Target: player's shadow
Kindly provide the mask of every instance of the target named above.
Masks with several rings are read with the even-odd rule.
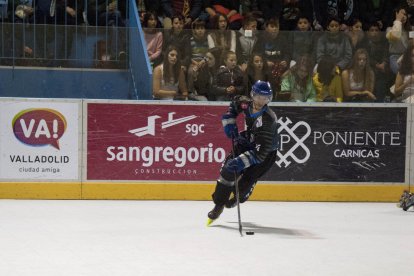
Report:
[[[289,237],[299,238],[312,239],[319,239],[315,235],[307,231],[295,229],[282,228],[263,226],[250,222],[242,222],[243,234],[247,232],[253,232],[256,234],[268,234],[279,235]],[[232,226],[226,225],[211,225],[210,227],[220,228],[223,229],[235,231],[239,231],[238,222],[226,222],[234,225],[230,225]]]

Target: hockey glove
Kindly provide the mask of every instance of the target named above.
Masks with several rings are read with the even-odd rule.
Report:
[[[240,173],[245,167],[245,166],[244,162],[243,162],[241,157],[239,155],[239,157],[231,159],[226,163],[224,167],[228,172],[235,173]]]
[[[236,124],[228,124],[224,126],[224,131],[227,137],[231,139],[234,139],[238,137],[238,128]]]
[[[254,143],[252,143],[246,138],[242,135],[238,135],[234,140],[235,146],[240,149],[242,150],[242,152],[254,149],[255,148]]]
[[[235,112],[240,113],[244,111],[245,110],[247,110],[252,100],[250,99],[252,98],[242,95],[238,95],[240,96],[235,96],[234,101],[235,106],[233,108],[237,111]]]

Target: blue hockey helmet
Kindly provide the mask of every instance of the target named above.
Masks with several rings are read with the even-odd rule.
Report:
[[[272,100],[273,94],[270,83],[265,81],[258,80],[253,84],[251,92],[251,96],[254,101],[259,101],[257,100],[263,99],[267,100],[266,104],[270,102]]]

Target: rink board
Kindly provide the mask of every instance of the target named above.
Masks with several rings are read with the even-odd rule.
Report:
[[[204,103],[147,101],[143,102],[120,101],[42,100],[0,99],[0,121],[1,125],[0,142],[2,168],[0,172],[0,198],[73,199],[125,199],[210,200],[221,163],[232,146],[223,134],[220,118],[229,103]],[[256,187],[252,200],[298,201],[360,201],[383,202],[396,201],[409,183],[413,183],[412,166],[413,162],[412,119],[411,105],[397,104],[306,104],[272,103],[271,107],[278,114],[282,146],[274,166]],[[19,167],[47,155],[58,171],[53,172],[49,162],[45,172],[27,171],[19,175]],[[34,167],[42,171],[42,162]],[[239,117],[239,130],[244,125]]]

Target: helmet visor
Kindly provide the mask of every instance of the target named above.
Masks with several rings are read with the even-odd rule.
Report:
[[[261,95],[252,91],[251,95],[254,102],[259,104],[261,105],[265,105],[269,103],[272,99],[272,95]]]

